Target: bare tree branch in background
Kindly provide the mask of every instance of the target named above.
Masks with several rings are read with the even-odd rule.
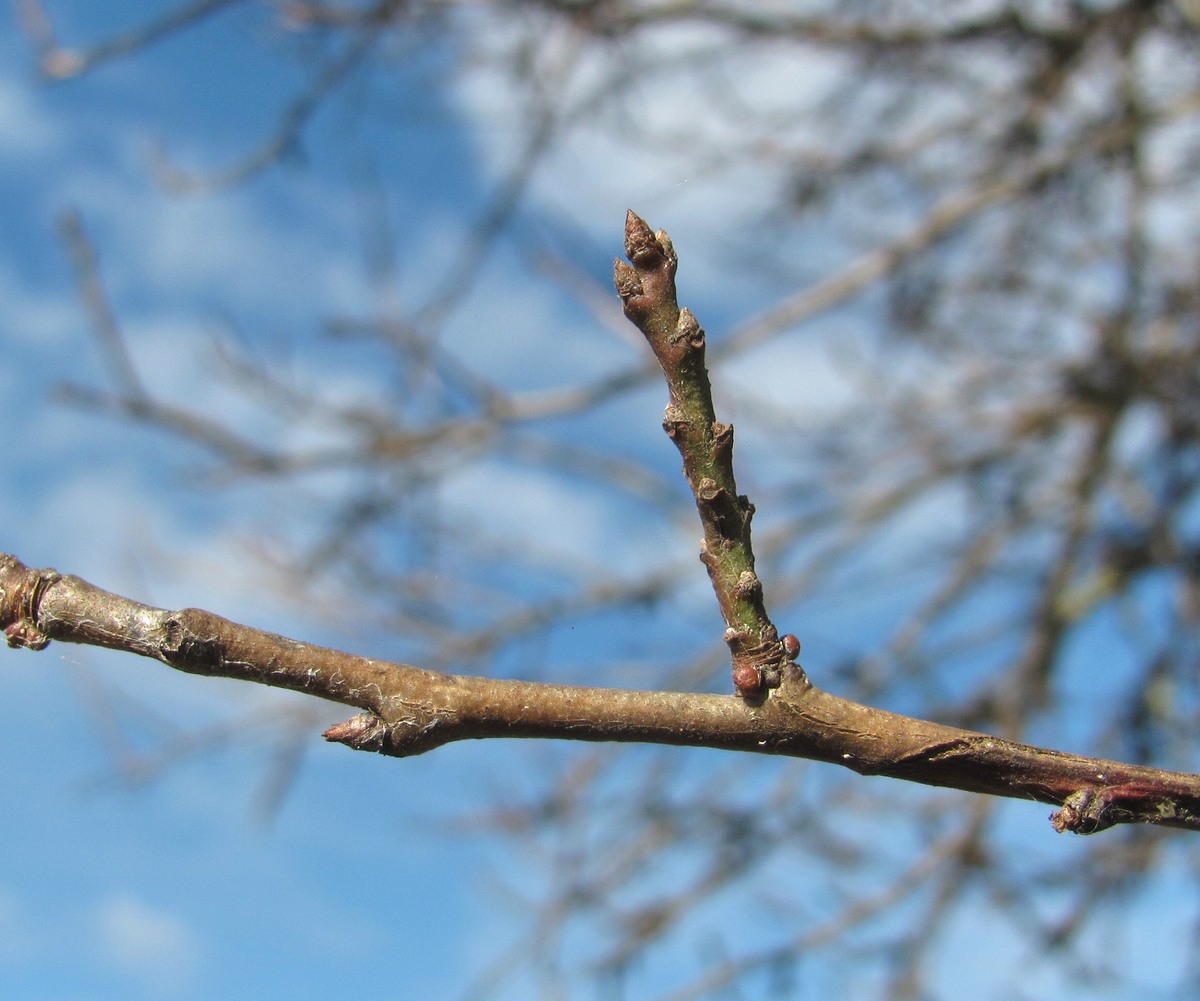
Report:
[[[590,618],[614,621],[669,607],[634,655],[595,650],[595,666],[621,661],[647,687],[724,685],[711,609],[692,605],[693,557],[567,565],[558,541],[439,516],[443,483],[488,461],[579,476],[616,503],[641,505],[671,530],[686,523],[686,499],[620,439],[587,439],[587,419],[656,375],[643,360],[540,391],[513,390],[456,352],[445,335],[495,247],[508,239],[559,154],[594,141],[656,157],[666,175],[725,183],[752,207],[723,227],[722,287],[693,293],[714,298],[770,283],[777,298],[707,345],[754,477],[756,574],[766,583],[774,614],[823,652],[822,685],[853,699],[1023,743],[1054,743],[1174,771],[1198,770],[1200,546],[1195,527],[1199,382],[1200,38],[1191,5],[1171,2],[815,5],[781,13],[736,3],[538,2],[483,8],[469,4],[281,3],[271,7],[289,31],[342,44],[371,37],[352,69],[387,84],[384,41],[454,39],[461,75],[508,88],[514,154],[479,218],[488,220],[424,301],[385,316],[341,321],[333,336],[371,336],[416,392],[345,403],[240,357],[230,359],[231,382],[330,435],[322,449],[256,443],[245,430],[141,396],[116,372],[109,389],[73,389],[73,400],[201,442],[224,474],[276,478],[282,490],[316,468],[353,472],[343,496],[324,500],[328,533],[281,570],[302,603],[327,586],[356,594],[363,621],[414,639],[412,660],[435,669],[484,670]],[[1051,957],[1083,983],[1124,978],[1119,948],[1097,957],[1087,938],[1168,865],[1162,839],[1140,829],[1097,840],[1081,873],[1005,847],[1000,810],[968,797],[922,796],[836,779],[795,762],[695,778],[676,758],[625,748],[592,755],[482,817],[553,878],[531,931],[540,946],[497,961],[560,985],[560,960],[617,974],[711,920],[731,893],[765,932],[751,944],[722,931],[679,998],[787,978],[809,949],[841,950],[892,998],[922,996],[936,943],[973,899],[1006,916],[1033,956]],[[200,3],[91,49],[59,49],[40,6],[26,3],[27,23],[46,67],[87,67],[154,42],[221,5]],[[812,386],[780,401],[754,363],[784,350],[824,354],[846,403],[811,402]],[[304,93],[250,162],[260,170],[313,126],[313,107],[337,98],[334,84]],[[1119,636],[1109,664],[1080,666],[1074,644],[1097,621]],[[850,636],[839,611],[872,600],[887,609],[879,629]],[[121,332],[85,290],[96,335],[112,357]],[[770,877],[800,852],[806,860],[794,894]],[[693,877],[668,886],[647,876],[683,856]],[[417,537],[441,542],[436,575],[425,564]],[[1048,917],[1037,896],[1052,889],[1065,903]],[[574,929],[595,951],[583,959],[565,941]],[[843,902],[833,918],[806,905],[817,898]],[[565,230],[582,209],[556,202]],[[71,238],[81,278],[94,265]],[[597,682],[584,665],[559,681]],[[833,993],[853,993],[857,975],[849,971]],[[896,835],[880,844],[880,817]]]

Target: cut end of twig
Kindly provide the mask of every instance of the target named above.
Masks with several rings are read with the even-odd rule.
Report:
[[[1118,821],[1110,808],[1109,797],[1105,795],[1105,790],[1085,788],[1076,791],[1068,796],[1060,809],[1053,812],[1050,816],[1050,822],[1055,831],[1062,833],[1070,832],[1083,835],[1096,833],[1114,825]]]
[[[1152,823],[1200,830],[1200,812],[1195,795],[1182,786],[1174,789],[1157,784],[1133,782],[1101,787],[1084,787],[1076,790],[1066,797],[1061,807],[1050,815],[1051,826],[1060,833],[1069,832],[1084,835],[1096,833],[1120,824],[1137,823]]]

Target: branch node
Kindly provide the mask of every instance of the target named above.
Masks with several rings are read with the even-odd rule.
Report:
[[[733,425],[723,423],[715,420],[712,424],[712,439],[711,452],[716,463],[723,464],[731,462],[734,437],[734,430]]]
[[[681,409],[675,403],[670,403],[665,407],[662,425],[665,432],[674,444],[682,451],[685,447],[687,426],[687,422]]]
[[[732,671],[732,677],[733,685],[737,694],[744,699],[751,700],[761,696],[765,687],[763,672],[751,665],[746,663],[736,664]]]
[[[1066,797],[1061,807],[1050,815],[1051,826],[1059,833],[1069,832],[1084,835],[1100,832],[1118,824],[1137,823],[1170,823],[1180,826],[1195,826],[1197,820],[1194,807],[1195,797],[1189,797],[1186,790],[1167,790],[1159,786],[1134,782],[1097,788],[1092,786],[1077,789]]]
[[[210,630],[204,630],[203,623],[209,614],[200,609],[185,608],[164,617],[162,639],[159,645],[159,653],[164,661],[171,664],[181,663],[194,667],[212,668],[224,659],[221,639]]]
[[[747,570],[741,572],[735,585],[735,595],[743,600],[754,601],[761,599],[763,591],[761,581],[753,571]]]
[[[384,721],[373,713],[361,713],[348,720],[331,726],[324,731],[322,735],[328,742],[338,742],[357,750],[377,752],[382,751],[388,732],[388,728]]]
[[[44,649],[50,642],[50,638],[43,630],[40,624],[40,608],[42,599],[48,589],[62,577],[55,570],[37,570],[29,568],[12,557],[5,557],[7,567],[14,572],[15,581],[6,588],[0,590],[0,621],[3,625],[7,645],[12,648],[26,648],[36,651]]]
[[[50,642],[50,638],[37,627],[36,623],[28,619],[21,619],[6,626],[4,631],[7,645],[11,648],[25,648],[36,651],[44,649]]]

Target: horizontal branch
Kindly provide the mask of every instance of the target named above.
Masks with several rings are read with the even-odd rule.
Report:
[[[781,755],[839,764],[863,775],[883,775],[929,785],[1042,802],[1061,807],[1050,817],[1056,830],[1092,833],[1120,823],[1145,823],[1200,830],[1200,777],[1047,750],[859,705],[814,688],[797,668],[786,671],[779,688],[759,705],[736,696],[614,690],[448,675],[331,650],[253,629],[199,609],[160,610],[103,590],[77,577],[28,568],[12,555],[0,555],[0,622],[10,646],[43,649],[51,639],[128,651],[192,674],[229,677],[301,692],[365,710],[326,731],[326,738],[354,748],[410,757],[455,740],[510,737],[654,743]]]

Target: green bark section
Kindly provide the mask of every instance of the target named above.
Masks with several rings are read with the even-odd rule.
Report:
[[[679,308],[675,280],[678,259],[665,231],[652,232],[646,222],[630,210],[626,219],[625,252],[631,264],[615,261],[614,280],[626,314],[646,338],[665,375],[670,395],[662,426],[681,453],[685,475],[695,498],[704,531],[701,558],[707,567],[727,628],[725,638],[732,653],[735,687],[749,698],[777,686],[790,661],[764,606],[762,587],[756,575],[750,527],[754,509],[748,498],[738,493],[733,466],[733,427],[717,420],[706,366],[704,333],[691,310]]]

